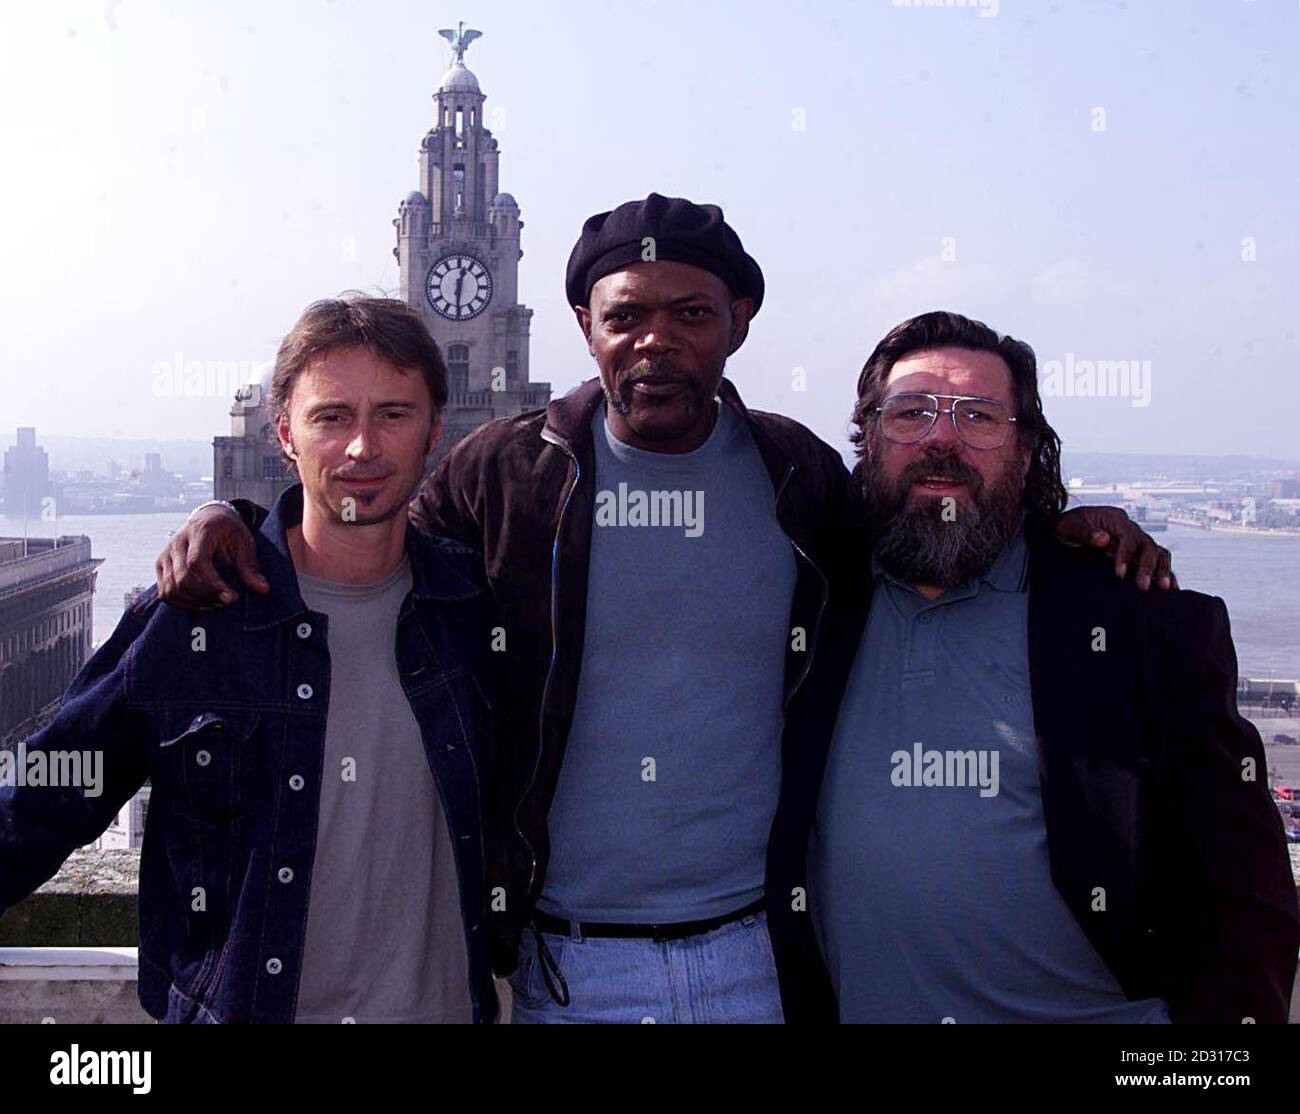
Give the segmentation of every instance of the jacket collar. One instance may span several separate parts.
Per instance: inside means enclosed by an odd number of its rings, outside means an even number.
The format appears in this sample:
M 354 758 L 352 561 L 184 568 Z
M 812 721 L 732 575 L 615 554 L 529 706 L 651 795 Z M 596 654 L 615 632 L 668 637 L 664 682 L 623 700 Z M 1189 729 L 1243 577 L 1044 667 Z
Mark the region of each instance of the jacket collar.
M 543 435 L 548 440 L 556 441 L 573 453 L 579 450 L 584 441 L 591 441 L 590 426 L 595 413 L 604 400 L 604 394 L 598 377 L 584 382 L 560 398 L 552 400 L 547 406 Z
M 271 589 L 266 595 L 245 590 L 245 629 L 262 629 L 300 617 L 309 611 L 301 596 L 296 573 L 288 547 L 287 532 L 301 522 L 303 510 L 303 489 L 300 483 L 289 487 L 277 499 L 259 532 L 258 557 L 262 571 Z M 420 600 L 462 600 L 478 595 L 481 589 L 455 569 L 441 550 L 437 540 L 421 533 L 407 522 L 405 543 L 412 574 L 412 594 Z

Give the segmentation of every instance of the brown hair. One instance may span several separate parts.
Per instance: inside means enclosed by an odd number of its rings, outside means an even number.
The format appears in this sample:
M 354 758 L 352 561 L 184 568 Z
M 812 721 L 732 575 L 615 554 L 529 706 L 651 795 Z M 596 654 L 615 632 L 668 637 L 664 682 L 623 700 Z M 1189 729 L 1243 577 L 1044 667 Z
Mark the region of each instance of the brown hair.
M 308 306 L 279 346 L 270 388 L 271 410 L 277 416 L 285 410 L 296 379 L 313 360 L 338 349 L 367 348 L 401 371 L 419 371 L 429 388 L 435 415 L 442 410 L 448 399 L 447 372 L 441 353 L 418 313 L 401 300 L 366 296 L 352 290 L 337 298 L 317 301 Z
M 1068 496 L 1060 474 L 1060 439 L 1044 417 L 1037 382 L 1036 356 L 1029 344 L 997 333 L 983 323 L 952 312 L 934 311 L 909 319 L 894 327 L 877 345 L 861 371 L 857 386 L 858 398 L 851 421 L 856 428 L 850 437 L 859 458 L 853 474 L 860 487 L 866 460 L 866 447 L 890 371 L 899 360 L 919 352 L 948 347 L 989 352 L 1002 358 L 1010 369 L 1018 440 L 1032 454 L 1021 500 L 1027 515 L 1041 522 L 1054 522 L 1066 506 Z

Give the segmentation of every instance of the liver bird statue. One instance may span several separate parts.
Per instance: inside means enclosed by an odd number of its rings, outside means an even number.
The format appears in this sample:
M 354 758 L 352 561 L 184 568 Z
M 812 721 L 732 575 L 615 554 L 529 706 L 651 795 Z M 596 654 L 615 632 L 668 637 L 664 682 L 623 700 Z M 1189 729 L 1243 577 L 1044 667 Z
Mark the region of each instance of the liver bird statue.
M 463 21 L 459 21 L 458 29 L 439 29 L 439 34 L 449 42 L 454 53 L 454 63 L 463 65 L 463 57 L 466 50 L 473 41 L 481 36 L 482 32 L 473 29 L 465 30 Z

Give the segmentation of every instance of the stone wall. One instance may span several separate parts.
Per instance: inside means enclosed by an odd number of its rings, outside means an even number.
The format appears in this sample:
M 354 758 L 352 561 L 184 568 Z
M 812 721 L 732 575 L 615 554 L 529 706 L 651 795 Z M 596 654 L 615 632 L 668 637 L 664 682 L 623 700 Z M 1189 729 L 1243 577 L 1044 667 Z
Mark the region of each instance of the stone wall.
M 73 853 L 55 877 L 0 917 L 0 947 L 135 947 L 138 942 L 138 910 L 137 897 L 140 851 L 136 849 L 95 850 L 85 847 Z

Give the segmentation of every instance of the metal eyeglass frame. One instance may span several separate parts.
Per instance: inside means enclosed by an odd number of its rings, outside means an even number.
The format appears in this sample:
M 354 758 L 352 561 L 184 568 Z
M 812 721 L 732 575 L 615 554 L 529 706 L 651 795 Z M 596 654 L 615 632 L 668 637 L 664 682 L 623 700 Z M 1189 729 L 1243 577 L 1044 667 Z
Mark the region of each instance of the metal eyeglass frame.
M 959 396 L 908 391 L 900 393 L 884 400 L 885 402 L 904 397 L 924 398 L 932 400 L 934 413 L 928 427 L 919 437 L 909 441 L 899 441 L 885 433 L 881 421 L 881 432 L 889 440 L 897 444 L 916 444 L 928 437 L 934 429 L 940 415 L 946 414 L 950 416 L 955 434 L 964 445 L 976 451 L 994 451 L 1005 444 L 1009 431 L 1006 426 L 1017 422 L 1016 416 L 1008 415 L 1003 426 L 1003 438 L 997 445 L 985 446 L 977 446 L 970 443 L 964 436 L 956 420 L 955 409 L 958 401 L 971 401 L 992 403 L 1006 409 L 1005 405 L 998 400 L 980 396 Z M 874 407 L 873 413 L 879 418 L 883 413 L 884 405 Z M 952 405 L 946 409 L 941 408 L 940 402 L 945 399 L 952 400 Z

